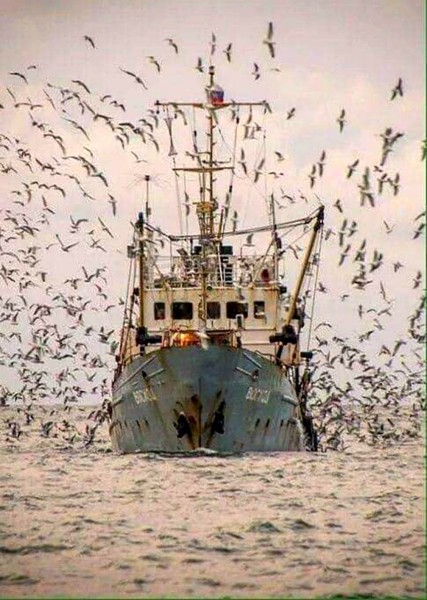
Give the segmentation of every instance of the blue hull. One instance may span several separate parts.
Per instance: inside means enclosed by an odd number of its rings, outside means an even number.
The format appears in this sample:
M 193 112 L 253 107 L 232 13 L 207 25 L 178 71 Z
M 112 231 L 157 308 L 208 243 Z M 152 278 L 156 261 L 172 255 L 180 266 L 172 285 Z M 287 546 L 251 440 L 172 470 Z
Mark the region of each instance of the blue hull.
M 220 452 L 264 451 L 300 451 L 304 449 L 304 435 L 298 415 L 298 405 L 295 392 L 283 370 L 262 355 L 240 348 L 209 346 L 207 350 L 197 346 L 164 348 L 136 358 L 124 368 L 113 384 L 112 421 L 110 425 L 110 434 L 114 450 L 126 453 L 155 451 L 172 452 L 186 452 L 201 448 L 207 448 Z

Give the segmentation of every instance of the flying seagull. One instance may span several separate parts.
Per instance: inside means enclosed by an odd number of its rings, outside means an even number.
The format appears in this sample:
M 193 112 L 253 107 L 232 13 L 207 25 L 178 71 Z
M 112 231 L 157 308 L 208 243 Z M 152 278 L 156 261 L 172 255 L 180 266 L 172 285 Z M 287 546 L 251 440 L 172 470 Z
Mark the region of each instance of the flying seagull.
M 342 109 L 340 114 L 338 118 L 337 117 L 337 121 L 339 125 L 340 133 L 342 133 L 345 123 L 345 109 Z
M 296 108 L 294 107 L 287 112 L 286 119 L 287 120 L 291 119 L 295 114 Z
M 165 41 L 167 41 L 169 45 L 173 48 L 176 54 L 178 54 L 179 50 L 177 45 L 172 38 L 166 38 Z
M 22 78 L 25 82 L 27 85 L 28 83 L 28 81 L 26 77 L 22 74 L 18 72 L 11 72 L 8 74 Z
M 87 35 L 84 35 L 83 39 L 89 43 L 92 47 L 94 50 L 95 48 L 95 44 L 92 38 Z
M 394 100 L 399 94 L 402 98 L 403 96 L 403 83 L 401 77 L 400 79 L 399 77 L 398 82 L 394 88 L 392 89 L 391 96 L 391 100 Z
M 275 53 L 274 46 L 275 43 L 272 38 L 273 38 L 273 23 L 269 22 L 267 37 L 263 40 L 263 43 L 267 45 L 270 54 L 273 59 L 275 57 Z
M 231 62 L 231 55 L 232 47 L 232 43 L 229 43 L 224 51 L 223 51 L 225 54 L 228 62 Z
M 142 79 L 137 75 L 131 72 L 120 67 L 119 67 L 121 71 L 130 76 L 134 78 L 137 83 L 141 84 L 144 88 L 144 89 L 148 90 L 147 86 L 146 85 Z

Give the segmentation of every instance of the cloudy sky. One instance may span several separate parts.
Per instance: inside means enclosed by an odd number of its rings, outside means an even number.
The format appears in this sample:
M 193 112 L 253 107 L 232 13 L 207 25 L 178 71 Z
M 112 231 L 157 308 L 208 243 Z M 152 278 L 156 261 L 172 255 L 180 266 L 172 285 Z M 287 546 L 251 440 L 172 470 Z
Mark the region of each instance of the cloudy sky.
M 317 206 L 319 197 L 326 206 L 326 227 L 333 231 L 322 261 L 320 278 L 329 293 L 320 295 L 318 309 L 321 320 L 338 318 L 337 326 L 347 333 L 358 335 L 369 323 L 354 325 L 359 304 L 381 305 L 380 281 L 393 301 L 393 316 L 379 333 L 380 339 L 393 339 L 407 328 L 407 316 L 417 303 L 421 288 L 413 289 L 413 279 L 424 264 L 423 236 L 414 239 L 415 217 L 424 210 L 424 164 L 421 160 L 421 148 L 424 137 L 425 88 L 424 69 L 425 26 L 424 3 L 420 0 L 267 0 L 263 1 L 147 0 L 134 1 L 90 0 L 0 0 L 0 30 L 2 45 L 0 60 L 0 133 L 20 140 L 44 162 L 59 156 L 57 144 L 41 135 L 30 119 L 43 123 L 66 140 L 66 154 L 81 154 L 85 145 L 96 157 L 96 164 L 108 181 L 108 191 L 99 179 L 87 186 L 95 200 L 88 200 L 68 187 L 66 199 L 48 195 L 55 211 L 50 228 L 38 237 L 44 246 L 55 242 L 55 231 L 68 241 L 70 218 L 86 217 L 99 227 L 98 216 L 114 233 L 114 238 L 98 233 L 109 252 L 109 294 L 115 298 L 124 294 L 126 261 L 124 251 L 129 235 L 129 222 L 141 207 L 144 189 L 137 181 L 146 174 L 153 176 L 153 217 L 165 230 L 179 231 L 173 180 L 164 170 L 172 165 L 151 145 L 132 142 L 123 149 L 105 125 L 80 112 L 72 102 L 54 110 L 47 102 L 46 92 L 56 99 L 59 87 L 75 89 L 99 111 L 105 109 L 99 98 L 108 94 L 126 109 L 115 109 L 114 118 L 135 123 L 146 116 L 155 100 L 202 101 L 206 77 L 195 69 L 199 56 L 205 66 L 210 60 L 210 40 L 214 31 L 218 47 L 211 59 L 227 98 L 238 100 L 268 100 L 274 112 L 267 120 L 267 158 L 270 171 L 283 173 L 278 180 L 270 176 L 266 189 L 280 200 L 281 190 L 299 201 L 278 211 L 280 220 L 301 216 Z M 359 229 L 352 240 L 352 253 L 367 238 L 367 261 L 371 260 L 376 249 L 386 257 L 367 292 L 355 291 L 350 283 L 357 267 L 350 257 L 338 271 L 340 251 L 336 237 L 344 218 L 356 221 Z M 390 184 L 376 199 L 376 207 L 360 206 L 360 187 L 367 166 L 376 192 L 382 144 L 381 135 L 387 127 L 402 134 L 384 165 L 388 177 L 394 179 L 399 172 L 399 193 L 395 195 Z M 258 225 L 265 206 L 259 189 L 250 188 L 236 193 L 234 208 L 239 212 L 240 226 Z M 58 280 L 88 260 L 88 245 L 82 242 L 70 253 L 50 252 L 45 257 L 52 276 Z M 0 181 L 2 209 L 11 207 L 11 192 L 22 187 L 21 171 Z M 325 173 L 311 189 L 308 175 L 324 149 L 326 153 Z M 273 23 L 276 54 L 272 59 L 264 42 L 269 22 Z M 401 77 L 404 95 L 391 101 L 391 92 Z M 119 69 L 135 72 L 146 82 L 147 90 Z M 347 166 L 359 158 L 359 167 L 351 179 L 346 178 Z M 63 119 L 72 119 L 85 127 L 88 139 Z M 337 119 L 343 108 L 346 112 L 344 131 L 340 134 Z M 108 193 L 117 199 L 117 216 L 113 216 Z M 11 159 L 0 147 L 0 163 L 9 164 Z M 229 64 L 223 51 L 232 42 L 232 58 Z M 43 103 L 43 108 L 30 110 L 23 102 Z M 172 37 L 180 49 L 178 55 L 165 39 Z M 165 132 L 157 135 L 168 151 L 168 141 Z M 37 212 L 40 205 L 35 200 L 25 210 Z M 91 92 L 86 92 L 71 80 L 82 81 Z M 339 297 L 350 291 L 350 303 L 342 302 Z M 102 253 L 92 252 L 101 263 L 107 261 Z M 230 125 L 224 125 L 224 136 L 234 133 Z M 396 273 L 393 266 L 399 260 L 405 266 Z M 112 316 L 115 326 L 119 326 L 120 312 Z M 289 120 L 285 116 L 294 107 L 296 115 Z M 286 158 L 277 164 L 275 150 Z M 345 213 L 333 206 L 339 198 Z M 259 148 L 247 149 L 256 159 Z M 24 73 L 28 83 L 18 76 L 12 72 Z M 159 72 L 149 57 L 161 64 Z M 259 69 L 260 77 L 255 80 L 254 69 Z M 95 48 L 83 37 L 90 36 Z

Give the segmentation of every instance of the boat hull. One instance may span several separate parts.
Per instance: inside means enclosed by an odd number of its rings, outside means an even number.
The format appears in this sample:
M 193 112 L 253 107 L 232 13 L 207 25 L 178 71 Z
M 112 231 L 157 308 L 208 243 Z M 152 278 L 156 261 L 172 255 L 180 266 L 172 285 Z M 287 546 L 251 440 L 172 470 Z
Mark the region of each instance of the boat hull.
M 298 405 L 295 392 L 284 370 L 260 354 L 241 348 L 210 346 L 206 349 L 198 346 L 161 348 L 136 358 L 124 368 L 113 384 L 112 418 L 110 426 L 110 434 L 114 450 L 126 453 L 158 451 L 180 453 L 206 448 L 219 452 L 271 451 L 300 451 L 304 449 L 304 434 L 298 415 Z

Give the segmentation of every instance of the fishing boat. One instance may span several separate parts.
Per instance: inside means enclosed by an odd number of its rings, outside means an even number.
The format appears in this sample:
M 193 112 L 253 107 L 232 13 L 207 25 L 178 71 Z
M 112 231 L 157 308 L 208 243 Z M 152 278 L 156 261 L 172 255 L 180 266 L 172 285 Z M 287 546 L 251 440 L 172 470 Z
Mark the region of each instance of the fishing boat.
M 237 127 L 240 111 L 269 110 L 268 103 L 225 101 L 223 89 L 215 82 L 214 67 L 210 67 L 205 100 L 201 102 L 156 102 L 156 115 L 163 115 L 170 141 L 169 154 L 177 165 L 172 129 L 174 119 L 188 108 L 206 116 L 206 143 L 201 150 L 195 131 L 193 135 L 193 152 L 184 155 L 192 164 L 172 167 L 176 177 L 192 174 L 197 183 L 197 191 L 192 197 L 185 192 L 184 207 L 188 212 L 193 204 L 198 230 L 171 234 L 151 222 L 150 175 L 145 176 L 147 185 L 145 206 L 134 221 L 132 243 L 126 248 L 130 264 L 123 324 L 117 351 L 110 412 L 110 433 L 113 449 L 123 453 L 146 452 L 184 453 L 205 449 L 222 453 L 256 451 L 300 451 L 317 449 L 317 435 L 306 403 L 310 381 L 312 352 L 301 347 L 308 294 L 301 295 L 304 283 L 318 266 L 319 252 L 324 210 L 322 204 L 305 217 L 282 223 L 277 221 L 273 198 L 270 204 L 267 222 L 243 230 L 237 227 L 236 211 L 232 212 L 233 184 L 229 183 L 221 194 L 218 179 L 225 175 L 232 179 L 238 168 L 235 155 L 221 161 L 215 155 L 217 130 L 221 118 L 228 110 Z M 289 293 L 282 263 L 288 249 L 285 235 L 301 227 L 307 241 L 294 287 Z M 252 246 L 252 236 L 259 234 L 266 238 L 266 247 L 252 254 L 243 252 L 241 240 L 247 240 L 246 246 Z M 258 131 L 254 127 L 249 137 Z

